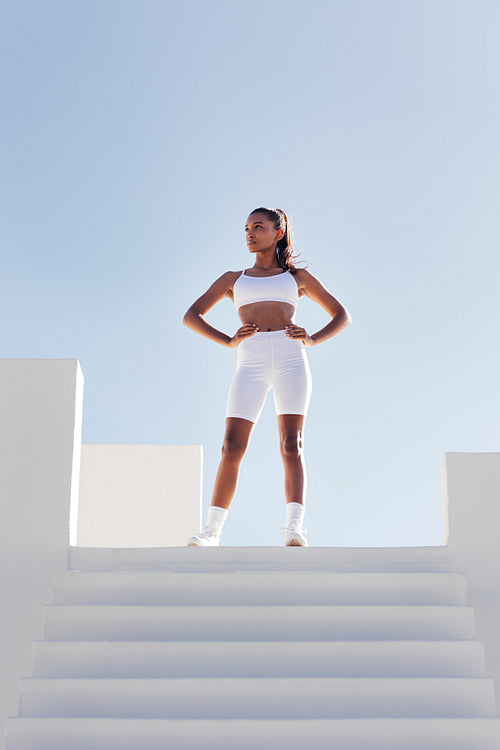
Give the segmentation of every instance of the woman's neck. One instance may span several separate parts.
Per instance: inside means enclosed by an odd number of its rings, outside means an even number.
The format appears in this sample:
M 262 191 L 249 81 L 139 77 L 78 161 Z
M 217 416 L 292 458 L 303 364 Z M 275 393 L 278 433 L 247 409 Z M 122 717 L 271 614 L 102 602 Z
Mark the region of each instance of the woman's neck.
M 267 253 L 263 254 L 258 253 L 256 257 L 255 262 L 253 269 L 258 270 L 270 270 L 274 268 L 282 268 L 277 258 L 275 250 L 271 253 Z

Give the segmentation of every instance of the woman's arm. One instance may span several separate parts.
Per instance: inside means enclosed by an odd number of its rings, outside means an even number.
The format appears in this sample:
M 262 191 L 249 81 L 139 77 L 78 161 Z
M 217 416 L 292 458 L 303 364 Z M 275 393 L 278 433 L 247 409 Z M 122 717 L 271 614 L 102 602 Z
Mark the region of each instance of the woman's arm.
M 231 348 L 236 347 L 242 339 L 252 335 L 259 329 L 252 323 L 248 323 L 239 328 L 236 334 L 232 337 L 215 328 L 206 321 L 203 316 L 218 302 L 227 297 L 232 297 L 232 287 L 240 272 L 229 272 L 225 273 L 214 282 L 205 293 L 192 304 L 185 314 L 183 320 L 184 325 L 215 342 Z
M 322 342 L 334 336 L 351 324 L 351 317 L 344 306 L 333 296 L 315 276 L 305 269 L 300 269 L 295 274 L 301 296 L 305 295 L 318 304 L 332 317 L 331 321 L 321 329 L 310 336 L 306 333 L 304 329 L 297 326 L 290 326 L 287 330 L 287 335 L 292 338 L 300 338 L 307 346 L 312 346 Z

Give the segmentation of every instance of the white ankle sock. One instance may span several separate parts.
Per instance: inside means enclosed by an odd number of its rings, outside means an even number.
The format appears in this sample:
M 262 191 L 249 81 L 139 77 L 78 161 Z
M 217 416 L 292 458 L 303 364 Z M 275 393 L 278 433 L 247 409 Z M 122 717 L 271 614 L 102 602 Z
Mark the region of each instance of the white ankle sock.
M 207 517 L 207 525 L 214 526 L 218 529 L 219 533 L 221 532 L 228 513 L 228 509 L 223 508 L 215 506 L 210 506 L 208 510 Z
M 302 525 L 305 511 L 304 505 L 299 503 L 293 502 L 289 502 L 286 506 L 286 510 L 287 520 L 286 525 L 288 528 L 292 526 L 295 528 L 300 529 Z

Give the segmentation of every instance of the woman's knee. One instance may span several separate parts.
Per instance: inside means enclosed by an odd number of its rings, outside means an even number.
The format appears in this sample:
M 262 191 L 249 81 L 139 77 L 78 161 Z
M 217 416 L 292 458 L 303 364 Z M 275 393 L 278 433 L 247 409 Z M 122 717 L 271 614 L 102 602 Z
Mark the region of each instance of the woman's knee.
M 288 458 L 297 458 L 301 456 L 303 452 L 303 440 L 301 432 L 293 432 L 289 433 L 285 433 L 281 435 L 280 444 L 280 448 L 282 456 Z
M 230 433 L 225 435 L 222 446 L 222 457 L 231 460 L 241 460 L 245 454 L 248 444 L 248 439 Z

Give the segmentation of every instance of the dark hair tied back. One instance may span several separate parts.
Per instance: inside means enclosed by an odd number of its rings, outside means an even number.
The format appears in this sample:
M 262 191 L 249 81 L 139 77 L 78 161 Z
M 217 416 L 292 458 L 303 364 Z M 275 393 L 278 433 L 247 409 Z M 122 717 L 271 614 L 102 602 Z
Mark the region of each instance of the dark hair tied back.
M 297 268 L 293 262 L 295 258 L 292 243 L 290 223 L 286 214 L 283 210 L 261 207 L 252 211 L 251 215 L 257 213 L 262 213 L 266 215 L 269 220 L 273 221 L 276 230 L 283 230 L 283 237 L 278 241 L 276 250 L 279 263 L 283 268 L 293 274 L 296 272 Z

